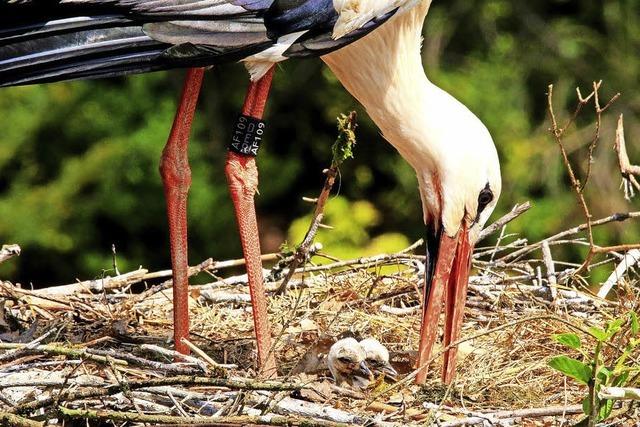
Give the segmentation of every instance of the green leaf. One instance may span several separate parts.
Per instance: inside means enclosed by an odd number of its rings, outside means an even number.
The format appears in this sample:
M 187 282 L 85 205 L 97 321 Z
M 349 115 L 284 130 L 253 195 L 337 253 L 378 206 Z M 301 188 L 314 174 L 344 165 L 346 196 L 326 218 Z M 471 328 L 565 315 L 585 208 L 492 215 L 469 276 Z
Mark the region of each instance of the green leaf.
M 588 384 L 592 376 L 592 369 L 585 364 L 577 360 L 564 355 L 553 357 L 548 361 L 548 365 L 552 368 L 584 384 Z
M 625 318 L 620 318 L 613 321 L 608 324 L 606 329 L 607 339 L 609 339 L 612 337 L 619 331 L 626 320 Z
M 631 329 L 632 333 L 634 336 L 638 334 L 639 331 L 640 333 L 640 324 L 638 319 L 638 315 L 634 311 L 630 311 L 629 313 L 629 317 L 631 322 Z
M 603 366 L 599 370 L 597 374 L 597 377 L 601 384 L 608 384 L 608 381 L 612 373 L 609 369 Z
M 597 327 L 590 327 L 588 330 L 590 334 L 600 342 L 606 341 L 608 337 L 606 332 L 603 330 Z
M 610 415 L 612 411 L 613 407 L 613 400 L 608 399 L 601 402 L 601 404 L 598 416 L 598 421 L 602 421 L 608 418 Z
M 630 373 L 631 372 L 628 371 L 624 372 L 615 378 L 612 382 L 612 386 L 615 387 L 620 387 L 625 385 Z
M 564 345 L 573 349 L 581 349 L 581 341 L 578 335 L 571 333 L 563 333 L 561 334 L 556 334 L 552 335 L 552 338 L 559 343 Z

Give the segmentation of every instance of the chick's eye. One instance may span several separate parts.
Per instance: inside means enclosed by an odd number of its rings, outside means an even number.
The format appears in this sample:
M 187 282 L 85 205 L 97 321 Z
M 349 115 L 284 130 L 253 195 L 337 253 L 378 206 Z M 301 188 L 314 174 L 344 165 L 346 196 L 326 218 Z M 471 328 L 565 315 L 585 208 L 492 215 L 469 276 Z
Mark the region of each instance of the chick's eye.
M 493 195 L 492 191 L 488 188 L 484 188 L 480 193 L 478 199 L 478 212 L 481 212 L 493 199 Z
M 375 367 L 382 366 L 383 364 L 381 361 L 373 359 L 368 358 L 367 357 L 366 362 L 369 366 Z
M 351 362 L 349 358 L 345 357 L 341 357 L 337 359 L 342 363 L 347 364 Z

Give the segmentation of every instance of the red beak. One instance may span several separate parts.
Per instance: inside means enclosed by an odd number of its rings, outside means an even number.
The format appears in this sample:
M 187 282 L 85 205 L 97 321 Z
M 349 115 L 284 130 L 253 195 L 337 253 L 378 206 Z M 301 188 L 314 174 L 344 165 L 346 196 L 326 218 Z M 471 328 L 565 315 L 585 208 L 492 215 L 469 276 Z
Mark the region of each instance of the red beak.
M 472 251 L 466 224 L 465 223 L 454 237 L 449 237 L 443 230 L 440 234 L 437 245 L 430 244 L 431 252 L 428 257 L 427 273 L 417 366 L 419 370 L 416 377 L 416 384 L 424 384 L 427 374 L 426 365 L 429 361 L 438 330 L 438 323 L 444 301 L 445 311 L 445 323 L 443 344 L 445 348 L 459 339 L 464 312 Z M 455 373 L 456 363 L 457 347 L 446 350 L 442 378 L 446 385 L 450 383 Z

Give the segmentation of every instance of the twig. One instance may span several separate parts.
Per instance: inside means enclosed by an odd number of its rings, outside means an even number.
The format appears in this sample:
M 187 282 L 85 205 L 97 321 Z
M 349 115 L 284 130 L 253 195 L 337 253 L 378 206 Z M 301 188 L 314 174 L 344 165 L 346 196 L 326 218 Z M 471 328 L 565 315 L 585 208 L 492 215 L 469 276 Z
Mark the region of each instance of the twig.
M 629 268 L 633 267 L 635 264 L 640 263 L 640 249 L 633 249 L 626 253 L 624 257 L 620 262 L 615 269 L 607 279 L 598 292 L 597 296 L 602 299 L 606 298 L 612 287 L 616 284 Z
M 614 147 L 618 157 L 619 169 L 622 176 L 622 185 L 624 192 L 624 196 L 626 200 L 630 200 L 635 195 L 634 188 L 635 186 L 635 191 L 640 191 L 640 184 L 636 178 L 636 175 L 640 176 L 640 166 L 635 165 L 631 165 L 627 152 L 624 131 L 623 114 L 620 114 L 617 124 L 616 135 Z
M 520 249 L 508 254 L 497 260 L 497 261 L 508 262 L 513 261 L 528 253 L 529 253 L 541 247 L 543 241 L 550 243 L 586 230 L 590 227 L 587 222 L 555 234 L 540 241 L 526 246 Z M 590 222 L 590 226 L 593 227 L 604 225 L 613 222 L 622 222 L 631 219 L 640 218 L 640 211 L 635 211 L 631 212 L 616 213 L 606 217 Z
M 186 417 L 163 415 L 152 415 L 124 412 L 97 410 L 71 409 L 60 405 L 59 410 L 64 418 L 75 419 L 82 419 L 105 420 L 125 422 L 136 422 L 154 424 L 209 425 L 260 425 L 289 426 L 296 425 L 312 427 L 348 427 L 352 425 L 350 424 L 319 420 L 307 419 L 301 417 L 276 415 L 270 414 L 258 416 L 242 415 L 236 416 L 214 417 Z
M 57 332 L 57 329 L 52 329 L 39 337 L 28 343 L 24 347 L 18 348 L 12 351 L 0 355 L 0 363 L 5 363 L 19 358 L 29 353 L 29 350 L 36 348 L 41 342 L 50 336 L 55 332 Z
M 194 344 L 185 338 L 181 338 L 182 342 L 187 345 L 190 349 L 204 360 L 217 371 L 221 371 L 224 375 L 224 369 L 236 369 L 238 366 L 234 364 L 220 364 L 215 361 L 202 350 Z
M 197 366 L 185 366 L 184 364 L 174 362 L 169 364 L 147 359 L 141 357 L 111 349 L 111 350 L 86 349 L 87 353 L 108 357 L 115 359 L 123 360 L 131 364 L 148 368 L 168 374 L 185 375 L 193 375 L 199 373 L 205 373 L 208 371 L 202 368 L 201 364 L 194 364 Z
M 287 285 L 293 276 L 298 266 L 306 262 L 309 258 L 310 249 L 323 219 L 325 206 L 334 184 L 339 171 L 340 166 L 346 158 L 352 157 L 352 147 L 355 143 L 356 115 L 354 110 L 347 116 L 342 115 L 338 120 L 338 137 L 332 148 L 333 153 L 333 157 L 330 168 L 323 171 L 326 177 L 323 187 L 317 199 L 312 221 L 302 242 L 296 249 L 291 262 L 288 267 L 288 271 L 279 287 L 276 291 L 276 295 L 282 294 L 286 289 Z
M 640 388 L 620 387 L 611 387 L 601 386 L 598 395 L 599 399 L 622 400 L 640 400 Z
M 126 384 L 127 389 L 132 390 L 144 388 L 171 385 L 189 385 L 219 387 L 242 390 L 265 390 L 272 391 L 297 390 L 305 388 L 301 385 L 282 383 L 256 381 L 244 379 L 211 378 L 207 377 L 183 376 L 176 376 L 167 378 L 148 379 L 136 381 L 131 381 Z M 56 399 L 59 401 L 70 401 L 107 396 L 120 393 L 123 391 L 119 383 L 118 384 L 106 385 L 98 389 L 94 388 L 78 391 L 66 391 L 56 398 L 49 397 L 20 405 L 13 410 L 19 413 L 27 413 L 51 405 Z
M 0 422 L 3 426 L 22 427 L 41 427 L 45 424 L 43 422 L 35 421 L 24 418 L 14 414 L 4 412 L 0 412 Z
M 464 418 L 439 424 L 440 427 L 458 427 L 474 425 L 484 425 L 489 421 L 491 425 L 495 425 L 494 422 L 496 422 L 500 425 L 513 425 L 514 419 L 530 418 L 534 418 L 563 415 L 564 414 L 577 414 L 582 413 L 582 405 L 566 406 L 555 406 L 543 408 L 533 408 L 507 411 L 491 412 L 486 414 L 479 414 Z
M 144 276 L 148 273 L 148 269 L 139 269 L 112 277 L 108 276 L 99 279 L 82 281 L 75 283 L 58 286 L 54 286 L 40 289 L 33 291 L 38 295 L 48 295 L 63 296 L 72 295 L 81 292 L 101 292 L 105 290 L 121 288 L 133 284 L 138 283 L 144 280 Z
M 171 392 L 172 391 L 167 391 L 167 396 L 169 397 L 177 411 L 179 412 L 182 417 L 188 417 L 188 415 L 182 406 L 176 399 Z
M 19 256 L 21 252 L 21 249 L 19 245 L 15 244 L 6 244 L 8 245 L 3 245 L 0 249 L 0 263 L 1 263 L 7 260 L 16 256 Z
M 162 347 L 150 344 L 142 344 L 140 349 L 149 351 L 163 355 L 173 359 L 174 360 L 184 360 L 185 362 L 192 363 L 196 364 L 203 372 L 208 372 L 206 365 L 203 361 L 197 358 L 187 355 L 185 355 L 174 350 L 167 349 Z
M 529 201 L 527 201 L 521 204 L 516 204 L 509 213 L 500 218 L 493 223 L 482 230 L 478 239 L 477 242 L 481 241 L 490 235 L 494 233 L 500 229 L 505 225 L 512 221 L 530 209 L 532 205 Z
M 557 297 L 557 280 L 555 272 L 555 266 L 552 257 L 549 245 L 547 241 L 543 241 L 541 246 L 543 258 L 547 273 L 547 278 L 552 301 L 555 301 Z
M 59 355 L 86 359 L 101 363 L 109 363 L 109 360 L 118 365 L 125 366 L 129 364 L 124 360 L 110 359 L 108 357 L 92 354 L 85 348 L 71 348 L 53 344 L 45 345 L 38 345 L 34 347 L 28 344 L 16 343 L 0 343 L 0 349 L 20 349 L 30 354 L 33 353 L 41 353 Z
M 585 270 L 589 270 L 591 262 L 596 254 L 608 252 L 619 249 L 616 247 L 599 247 L 594 242 L 592 227 L 592 217 L 584 195 L 584 190 L 590 176 L 593 162 L 593 152 L 599 139 L 602 119 L 602 114 L 616 101 L 620 94 L 618 93 L 609 100 L 604 107 L 601 107 L 599 97 L 599 90 L 603 81 L 593 82 L 593 92 L 584 99 L 578 89 L 578 105 L 572 119 L 564 128 L 559 128 L 553 106 L 553 85 L 549 85 L 547 97 L 548 105 L 548 111 L 552 125 L 550 130 L 560 150 L 564 164 L 569 176 L 571 184 L 586 219 L 586 228 L 589 245 L 589 250 L 582 265 L 575 272 L 576 275 Z M 588 166 L 583 185 L 581 184 L 574 171 L 565 148 L 562 137 L 564 133 L 568 128 L 584 105 L 586 105 L 592 96 L 594 100 L 596 123 L 593 139 L 589 145 Z M 640 244 L 632 244 L 630 245 L 623 245 L 625 249 L 640 248 Z

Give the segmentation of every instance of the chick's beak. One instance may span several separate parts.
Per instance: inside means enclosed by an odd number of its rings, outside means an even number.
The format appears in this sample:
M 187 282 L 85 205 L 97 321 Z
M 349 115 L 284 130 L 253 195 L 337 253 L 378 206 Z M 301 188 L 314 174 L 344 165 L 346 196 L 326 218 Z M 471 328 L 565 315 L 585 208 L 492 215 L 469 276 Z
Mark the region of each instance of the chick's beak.
M 381 371 L 389 378 L 393 380 L 397 380 L 398 372 L 393 368 L 391 364 L 387 362 L 382 366 Z
M 443 348 L 448 346 L 459 339 L 463 319 L 472 253 L 473 248 L 469 240 L 469 231 L 464 221 L 457 234 L 451 237 L 441 230 L 428 236 L 426 274 L 422 324 L 421 326 L 418 362 L 419 371 L 416 377 L 417 384 L 423 384 L 426 379 L 426 365 L 429 361 L 438 330 L 438 322 L 444 300 L 445 310 L 445 326 Z M 450 383 L 455 372 L 455 367 L 457 348 L 446 349 L 442 379 L 446 384 Z
M 372 379 L 373 375 L 371 371 L 367 365 L 365 361 L 362 361 L 359 366 L 358 371 L 360 373 L 366 378 Z

